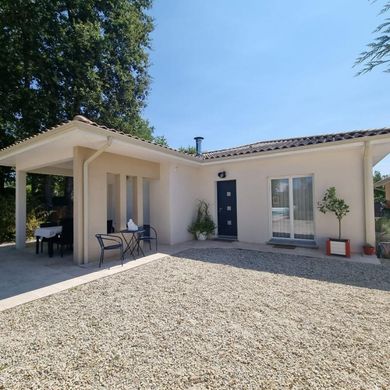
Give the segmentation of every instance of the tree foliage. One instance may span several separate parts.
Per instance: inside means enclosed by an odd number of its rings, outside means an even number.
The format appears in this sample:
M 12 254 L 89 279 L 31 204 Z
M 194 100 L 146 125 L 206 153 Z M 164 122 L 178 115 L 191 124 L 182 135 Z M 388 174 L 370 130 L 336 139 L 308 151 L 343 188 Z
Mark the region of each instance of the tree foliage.
M 382 203 L 386 201 L 385 196 L 385 191 L 383 187 L 374 187 L 374 201 L 376 202 L 380 202 Z M 386 175 L 384 176 L 383 177 L 379 171 L 375 171 L 373 177 L 374 184 L 383 179 L 386 178 Z
M 347 215 L 349 211 L 349 207 L 343 199 L 337 197 L 335 187 L 331 187 L 326 190 L 322 201 L 318 202 L 318 207 L 321 212 L 325 214 L 328 212 L 333 212 L 338 220 L 339 224 L 339 239 L 341 239 L 341 220 Z
M 366 73 L 379 66 L 384 66 L 384 72 L 390 72 L 390 18 L 388 17 L 372 32 L 377 35 L 373 42 L 367 45 L 367 50 L 362 52 L 357 59 L 354 66 L 363 65 L 363 69 L 358 72 L 358 75 Z M 390 1 L 387 1 L 380 12 L 380 15 L 383 15 L 390 11 Z
M 0 130 L 2 146 L 68 119 L 80 113 L 98 122 L 148 139 L 152 139 L 152 128 L 141 116 L 149 89 L 148 52 L 150 45 L 149 35 L 153 28 L 152 18 L 146 12 L 151 6 L 151 0 L 1 0 L 0 7 Z
M 0 149 L 51 126 L 73 118 L 77 114 L 82 114 L 101 124 L 148 139 L 152 139 L 153 128 L 142 116 L 149 89 L 150 78 L 148 72 L 149 62 L 150 34 L 153 29 L 153 19 L 147 14 L 153 0 L 0 0 Z M 71 204 L 71 177 L 65 180 L 37 175 L 28 175 L 29 208 L 32 204 L 30 220 L 37 223 L 39 215 L 34 211 L 42 206 L 49 211 L 57 187 L 60 187 L 67 204 Z M 13 187 L 14 174 L 10 169 L 0 167 L 0 200 L 6 199 L 9 206 L 0 216 L 0 240 L 10 239 L 13 233 L 13 217 L 14 197 L 7 191 Z
M 154 140 L 153 138 L 155 144 L 168 147 L 169 146 L 166 137 L 162 135 L 157 135 L 159 136 L 154 136 Z
M 191 154 L 195 155 L 196 153 L 196 147 L 194 146 L 190 146 L 190 145 L 186 147 L 184 147 L 182 146 L 178 148 L 178 151 L 189 154 Z

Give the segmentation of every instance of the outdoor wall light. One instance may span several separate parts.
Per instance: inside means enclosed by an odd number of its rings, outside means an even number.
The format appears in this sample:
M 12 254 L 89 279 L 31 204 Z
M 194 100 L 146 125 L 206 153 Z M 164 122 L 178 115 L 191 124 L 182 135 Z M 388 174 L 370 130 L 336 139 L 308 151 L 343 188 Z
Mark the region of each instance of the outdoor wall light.
M 218 173 L 218 177 L 221 178 L 221 179 L 226 177 L 226 172 L 224 171 L 222 171 Z

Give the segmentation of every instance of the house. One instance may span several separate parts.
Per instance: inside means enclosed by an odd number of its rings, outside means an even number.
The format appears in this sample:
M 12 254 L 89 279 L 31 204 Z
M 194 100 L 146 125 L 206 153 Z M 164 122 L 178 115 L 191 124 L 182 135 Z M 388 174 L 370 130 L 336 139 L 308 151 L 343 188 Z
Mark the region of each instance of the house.
M 386 177 L 381 180 L 380 180 L 375 183 L 375 188 L 379 188 L 383 187 L 385 191 L 385 195 L 386 205 L 388 207 L 390 207 L 390 177 Z
M 74 180 L 74 260 L 78 263 L 85 263 L 98 257 L 99 249 L 94 233 L 106 232 L 108 219 L 113 219 L 115 228 L 123 229 L 130 216 L 139 225 L 149 222 L 158 229 L 160 242 L 167 244 L 175 244 L 191 239 L 186 227 L 191 223 L 197 199 L 206 199 L 218 227 L 217 234 L 222 237 L 235 237 L 242 242 L 261 243 L 271 242 L 324 247 L 326 238 L 337 233 L 337 222 L 334 216 L 321 214 L 316 206 L 327 188 L 335 186 L 339 195 L 349 204 L 351 211 L 343 221 L 343 235 L 351 240 L 352 250 L 359 253 L 364 242 L 375 244 L 374 209 L 372 167 L 390 152 L 390 128 L 260 142 L 228 149 L 190 155 L 101 126 L 79 115 L 73 119 L 0 151 L 0 165 L 16 167 L 16 245 L 18 249 L 25 245 L 26 201 L 26 172 L 72 176 Z M 200 149 L 200 136 L 197 140 Z

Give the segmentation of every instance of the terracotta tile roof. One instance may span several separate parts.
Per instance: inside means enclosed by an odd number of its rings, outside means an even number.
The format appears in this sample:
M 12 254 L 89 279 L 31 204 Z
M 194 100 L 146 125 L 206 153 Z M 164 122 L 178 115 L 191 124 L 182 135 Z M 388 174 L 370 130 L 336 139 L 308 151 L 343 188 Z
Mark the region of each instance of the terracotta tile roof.
M 28 140 L 30 140 L 36 138 L 40 135 L 47 132 L 51 131 L 66 124 L 70 122 L 71 121 L 66 121 L 59 123 L 59 124 L 47 129 L 40 131 L 37 133 L 33 135 L 22 139 L 17 141 L 10 145 L 1 149 L 0 148 L 0 152 L 10 149 L 16 145 L 20 144 Z
M 107 130 L 114 133 L 124 135 L 132 139 L 134 139 L 142 141 L 162 148 L 163 149 L 174 151 L 181 154 L 202 159 L 200 156 L 195 156 L 195 155 L 180 151 L 171 147 L 155 143 L 153 140 L 149 140 L 121 131 L 102 125 L 100 125 L 96 123 L 81 115 L 76 115 L 73 119 L 74 121 L 78 121 L 83 122 L 101 129 Z
M 240 146 L 231 148 L 205 152 L 203 154 L 203 158 L 207 160 L 238 156 L 243 156 L 257 153 L 275 151 L 285 149 L 290 149 L 312 145 L 322 144 L 373 136 L 390 134 L 390 128 L 383 128 L 379 129 L 374 129 L 322 135 L 308 136 L 295 138 L 275 140 L 259 142 Z
M 246 156 L 251 154 L 297 148 L 307 146 L 341 141 L 373 136 L 390 134 L 390 128 L 372 129 L 322 135 L 309 136 L 286 139 L 263 141 L 231 148 L 205 152 L 200 156 L 179 151 L 173 148 L 155 143 L 154 141 L 148 140 L 111 128 L 96 123 L 81 115 L 76 115 L 72 121 L 77 121 L 114 133 L 124 135 L 130 138 L 158 146 L 165 150 L 169 150 L 201 160 L 208 160 L 241 156 Z M 9 146 L 0 150 L 0 152 L 7 150 L 18 144 L 20 144 L 28 140 L 39 137 L 41 134 L 49 132 L 71 122 L 71 121 L 66 121 L 42 131 L 32 136 L 16 142 Z
M 82 122 L 95 127 L 118 134 L 124 135 L 130 138 L 142 141 L 162 148 L 163 149 L 174 151 L 178 153 L 200 159 L 201 161 L 202 157 L 201 156 L 197 156 L 185 152 L 179 151 L 171 147 L 158 144 L 151 140 L 147 140 L 137 136 L 133 135 L 102 125 L 96 123 L 81 115 L 76 115 L 73 119 L 73 121 L 77 121 Z M 50 128 L 41 131 L 29 137 L 20 140 L 0 150 L 0 152 L 10 149 L 16 145 L 23 143 L 28 140 L 30 140 L 38 137 L 42 134 L 49 132 L 53 130 L 71 122 L 69 120 L 58 124 Z

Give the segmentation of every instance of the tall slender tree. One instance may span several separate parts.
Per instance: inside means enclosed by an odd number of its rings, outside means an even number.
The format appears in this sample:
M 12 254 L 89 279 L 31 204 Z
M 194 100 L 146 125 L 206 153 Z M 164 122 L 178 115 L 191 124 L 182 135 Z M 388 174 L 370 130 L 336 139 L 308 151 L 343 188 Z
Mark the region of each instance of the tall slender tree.
M 0 147 L 6 146 L 17 139 L 23 138 L 81 113 L 98 122 L 148 139 L 152 139 L 152 128 L 142 115 L 149 89 L 150 78 L 148 73 L 150 41 L 150 34 L 153 29 L 153 22 L 148 13 L 153 0 L 1 0 L 0 8 Z

